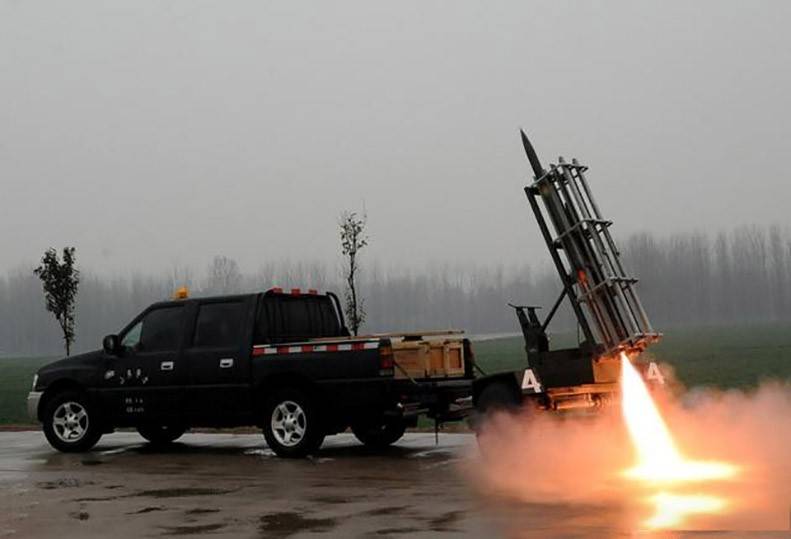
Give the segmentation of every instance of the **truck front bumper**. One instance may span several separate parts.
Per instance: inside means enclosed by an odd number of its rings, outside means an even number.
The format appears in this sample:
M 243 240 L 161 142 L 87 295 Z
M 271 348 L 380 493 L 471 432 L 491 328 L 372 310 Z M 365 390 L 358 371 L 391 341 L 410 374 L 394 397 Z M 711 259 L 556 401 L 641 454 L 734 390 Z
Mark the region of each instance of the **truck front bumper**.
M 31 421 L 38 422 L 38 411 L 40 400 L 41 400 L 42 392 L 38 391 L 31 391 L 27 398 L 27 406 L 28 416 Z

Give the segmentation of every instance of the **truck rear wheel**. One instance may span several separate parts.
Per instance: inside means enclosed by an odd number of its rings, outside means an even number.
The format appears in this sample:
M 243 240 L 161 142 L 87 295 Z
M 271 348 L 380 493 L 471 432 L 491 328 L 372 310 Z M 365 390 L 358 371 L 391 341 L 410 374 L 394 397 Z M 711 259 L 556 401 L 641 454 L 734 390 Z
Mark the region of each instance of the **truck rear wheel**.
M 387 420 L 375 425 L 368 424 L 352 425 L 352 431 L 357 439 L 366 446 L 371 448 L 382 449 L 391 445 L 396 442 L 404 435 L 406 428 L 406 423 L 400 419 Z
M 312 402 L 303 391 L 296 389 L 285 389 L 277 392 L 267 400 L 264 411 L 263 433 L 268 445 L 279 457 L 290 458 L 301 458 L 318 451 L 323 441 L 324 435 L 318 413 Z
M 158 446 L 166 445 L 173 442 L 182 436 L 186 432 L 186 428 L 179 426 L 151 425 L 140 425 L 137 429 L 139 434 L 153 445 Z
M 103 429 L 98 414 L 84 393 L 72 390 L 67 390 L 53 396 L 46 404 L 42 415 L 43 431 L 49 443 L 56 449 L 63 452 L 82 452 L 90 450 L 102 436 Z

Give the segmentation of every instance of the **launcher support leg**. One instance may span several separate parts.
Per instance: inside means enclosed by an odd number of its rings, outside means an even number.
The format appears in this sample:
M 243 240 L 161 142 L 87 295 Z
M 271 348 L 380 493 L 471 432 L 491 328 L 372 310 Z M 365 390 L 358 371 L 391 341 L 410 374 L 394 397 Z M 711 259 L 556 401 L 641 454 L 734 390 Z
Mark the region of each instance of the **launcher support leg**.
M 545 332 L 548 326 L 567 293 L 567 290 L 564 288 L 548 314 L 542 326 L 540 331 Z

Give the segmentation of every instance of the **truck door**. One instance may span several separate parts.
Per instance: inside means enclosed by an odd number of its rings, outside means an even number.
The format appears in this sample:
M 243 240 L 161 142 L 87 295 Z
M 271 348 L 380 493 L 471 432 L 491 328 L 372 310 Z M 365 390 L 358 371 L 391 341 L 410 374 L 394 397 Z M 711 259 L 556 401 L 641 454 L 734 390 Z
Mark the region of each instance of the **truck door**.
M 187 391 L 187 413 L 192 425 L 229 425 L 239 422 L 245 414 L 249 415 L 251 408 L 251 390 L 249 382 L 250 367 L 249 362 L 252 345 L 252 322 L 250 318 L 255 306 L 255 296 L 238 298 L 220 298 L 202 301 L 198 304 L 191 341 L 185 350 L 184 356 L 189 372 L 189 383 Z
M 122 335 L 122 354 L 113 358 L 109 369 L 105 374 L 105 381 L 117 396 L 115 400 L 116 413 L 122 423 L 156 422 L 162 424 L 171 424 L 180 420 L 183 386 L 187 375 L 178 355 L 185 328 L 185 305 L 168 305 L 153 308 L 145 313 L 131 328 Z

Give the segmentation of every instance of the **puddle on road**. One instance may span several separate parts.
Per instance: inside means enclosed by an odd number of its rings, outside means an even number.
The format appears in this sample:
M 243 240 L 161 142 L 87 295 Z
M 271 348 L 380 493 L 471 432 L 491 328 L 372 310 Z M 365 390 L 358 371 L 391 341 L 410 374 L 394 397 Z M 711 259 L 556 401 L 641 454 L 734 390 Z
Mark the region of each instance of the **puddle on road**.
M 40 482 L 36 483 L 36 487 L 46 490 L 50 490 L 64 488 L 75 488 L 95 484 L 91 481 L 85 482 L 73 477 L 66 477 L 51 481 Z
M 412 459 L 420 459 L 431 458 L 445 461 L 452 460 L 458 460 L 456 454 L 448 451 L 444 448 L 433 448 L 431 449 L 407 454 L 406 457 Z
M 268 457 L 266 458 L 275 457 L 274 452 L 269 449 L 251 449 L 244 451 L 243 455 L 251 456 Z
M 127 515 L 138 515 L 150 513 L 152 512 L 163 511 L 166 509 L 161 506 L 148 506 L 139 510 L 127 513 Z
M 195 508 L 185 511 L 185 515 L 199 515 L 217 513 L 221 510 L 214 508 Z
M 360 496 L 346 496 L 324 495 L 320 495 L 309 498 L 309 501 L 319 504 L 336 505 L 344 504 L 352 502 L 356 499 L 360 499 Z
M 170 488 L 166 489 L 162 489 L 146 490 L 128 494 L 102 497 L 86 497 L 74 499 L 75 502 L 97 502 L 112 501 L 121 499 L 138 497 L 159 499 L 168 498 L 195 497 L 202 496 L 217 496 L 235 492 L 239 489 L 196 488 Z
M 386 507 L 376 508 L 363 512 L 362 515 L 373 517 L 378 517 L 394 515 L 402 513 L 410 508 L 410 506 L 388 506 Z
M 400 528 L 385 528 L 377 530 L 373 533 L 378 536 L 405 535 L 421 532 L 425 530 L 415 527 L 402 527 Z
M 76 511 L 78 512 L 73 512 L 69 513 L 69 516 L 74 519 L 82 521 L 88 520 L 90 517 L 89 513 L 86 511 Z
M 129 497 L 175 498 L 178 497 L 203 496 L 212 496 L 226 494 L 233 492 L 235 490 L 212 488 L 170 488 L 166 489 L 158 489 L 141 491 L 134 494 L 130 494 Z
M 137 449 L 144 447 L 144 444 L 138 444 L 134 445 L 123 446 L 118 448 L 100 451 L 99 454 L 104 455 L 115 455 L 125 453 Z
M 300 514 L 295 512 L 279 512 L 261 516 L 259 529 L 265 537 L 277 538 L 282 539 L 301 532 L 313 532 L 320 533 L 329 531 L 337 526 L 337 518 L 314 518 L 304 517 Z
M 451 511 L 437 517 L 432 518 L 427 521 L 429 527 L 432 531 L 439 532 L 457 532 L 459 531 L 456 525 L 464 515 L 464 511 Z
M 225 524 L 219 523 L 214 524 L 198 525 L 189 525 L 169 527 L 162 527 L 163 532 L 162 535 L 169 536 L 196 535 L 215 532 L 225 527 Z

